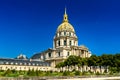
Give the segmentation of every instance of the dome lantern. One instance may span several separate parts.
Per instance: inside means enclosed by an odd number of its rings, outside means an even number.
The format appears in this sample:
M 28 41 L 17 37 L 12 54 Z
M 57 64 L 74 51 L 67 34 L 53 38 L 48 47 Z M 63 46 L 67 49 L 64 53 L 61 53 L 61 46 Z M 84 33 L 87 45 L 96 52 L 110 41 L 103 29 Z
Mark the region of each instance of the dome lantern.
M 68 17 L 66 12 L 66 8 L 65 7 L 65 12 L 63 18 L 63 22 L 68 22 Z
M 68 21 L 68 16 L 66 11 L 66 7 L 65 10 L 63 17 L 63 22 L 58 26 L 57 31 L 58 32 L 66 31 L 75 33 L 75 31 L 73 27 Z

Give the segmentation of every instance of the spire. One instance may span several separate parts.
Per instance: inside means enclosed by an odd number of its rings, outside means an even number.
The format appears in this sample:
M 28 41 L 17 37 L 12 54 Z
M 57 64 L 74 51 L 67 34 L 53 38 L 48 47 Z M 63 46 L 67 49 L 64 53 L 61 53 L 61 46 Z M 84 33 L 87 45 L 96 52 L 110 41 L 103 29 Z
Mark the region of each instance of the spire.
M 65 8 L 65 12 L 63 18 L 63 22 L 68 22 L 68 18 L 66 10 L 66 6 Z
M 65 8 L 65 15 L 66 13 L 66 6 Z

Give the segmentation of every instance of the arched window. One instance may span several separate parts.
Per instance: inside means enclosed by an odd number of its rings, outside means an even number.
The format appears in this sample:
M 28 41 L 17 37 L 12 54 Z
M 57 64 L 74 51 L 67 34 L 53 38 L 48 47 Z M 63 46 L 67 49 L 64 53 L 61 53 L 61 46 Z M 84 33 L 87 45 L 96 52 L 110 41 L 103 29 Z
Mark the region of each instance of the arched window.
M 70 55 L 68 51 L 67 54 L 68 57 Z
M 58 52 L 58 57 L 60 57 L 60 52 Z
M 61 32 L 59 34 L 61 37 Z
M 71 45 L 71 40 L 69 43 L 70 47 Z
M 71 32 L 69 32 L 69 36 L 71 36 Z
M 51 53 L 48 53 L 48 56 L 51 57 Z
M 58 46 L 60 46 L 60 39 L 58 42 Z
M 84 50 L 81 50 L 81 53 L 84 54 Z
M 64 32 L 64 35 L 66 35 L 66 32 Z
M 66 46 L 66 40 L 64 40 L 64 46 Z

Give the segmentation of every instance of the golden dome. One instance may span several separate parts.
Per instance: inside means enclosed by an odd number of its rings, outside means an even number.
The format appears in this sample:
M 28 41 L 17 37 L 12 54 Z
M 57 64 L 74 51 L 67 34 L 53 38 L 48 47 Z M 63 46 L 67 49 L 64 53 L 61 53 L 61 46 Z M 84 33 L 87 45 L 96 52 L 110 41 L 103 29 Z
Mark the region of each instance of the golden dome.
M 70 23 L 66 22 L 64 22 L 58 26 L 57 32 L 66 31 L 71 32 L 75 32 L 73 27 Z
M 59 25 L 57 31 L 57 32 L 66 31 L 71 32 L 75 32 L 73 27 L 68 21 L 68 17 L 66 11 L 66 7 L 65 9 L 65 13 L 63 17 L 63 21 L 62 24 Z

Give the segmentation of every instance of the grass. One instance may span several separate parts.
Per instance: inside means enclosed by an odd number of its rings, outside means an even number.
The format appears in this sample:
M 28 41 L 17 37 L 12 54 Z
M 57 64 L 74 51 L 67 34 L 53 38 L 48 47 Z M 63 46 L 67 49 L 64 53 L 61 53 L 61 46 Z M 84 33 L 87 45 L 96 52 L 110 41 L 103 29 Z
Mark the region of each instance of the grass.
M 74 77 L 75 76 L 92 76 L 90 75 L 95 76 L 108 76 L 112 75 L 116 76 L 120 75 L 120 73 L 111 73 L 113 74 L 109 73 L 105 73 L 101 74 L 97 72 L 97 73 L 94 74 L 93 72 L 88 72 L 90 71 L 86 72 L 74 71 L 69 72 L 71 71 L 58 72 L 48 71 L 44 72 L 46 71 L 12 71 L 9 70 L 5 71 L 0 71 L 0 77 L 32 77 L 36 76 L 43 77 L 48 76 L 49 77 L 53 77 L 66 76 Z

